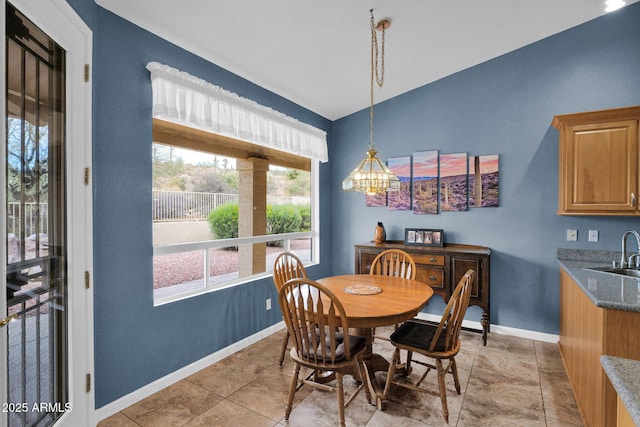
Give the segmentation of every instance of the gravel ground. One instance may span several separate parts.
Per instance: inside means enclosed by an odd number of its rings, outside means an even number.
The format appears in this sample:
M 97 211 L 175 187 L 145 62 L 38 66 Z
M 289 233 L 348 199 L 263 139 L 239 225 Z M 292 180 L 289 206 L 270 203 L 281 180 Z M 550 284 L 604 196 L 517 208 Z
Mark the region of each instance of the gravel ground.
M 201 279 L 203 275 L 204 263 L 202 251 L 197 251 L 170 255 L 166 255 L 154 257 L 153 267 L 154 269 L 154 289 L 166 287 L 191 281 Z M 232 273 L 238 271 L 238 252 L 229 250 L 216 249 L 212 251 L 210 262 L 210 270 L 212 276 L 222 275 Z M 310 246 L 310 239 L 291 242 L 291 250 L 302 249 L 308 249 Z M 267 246 L 267 255 L 283 251 L 282 247 L 273 247 Z

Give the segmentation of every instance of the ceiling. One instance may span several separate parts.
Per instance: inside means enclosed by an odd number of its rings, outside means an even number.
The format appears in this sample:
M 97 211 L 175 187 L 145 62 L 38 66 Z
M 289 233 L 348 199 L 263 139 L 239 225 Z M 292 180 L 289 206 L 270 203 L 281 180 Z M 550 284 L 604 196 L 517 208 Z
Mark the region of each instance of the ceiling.
M 280 95 L 333 121 L 369 106 L 370 46 L 369 10 L 373 8 L 376 20 L 391 19 L 391 26 L 386 33 L 385 78 L 384 87 L 375 91 L 375 102 L 380 102 L 590 20 L 604 14 L 604 0 L 458 0 L 454 1 L 412 0 L 326 0 L 320 1 L 297 0 L 96 0 L 97 4 L 143 28 L 254 83 Z M 628 5 L 639 0 L 628 0 Z M 166 64 L 179 68 L 179 64 Z

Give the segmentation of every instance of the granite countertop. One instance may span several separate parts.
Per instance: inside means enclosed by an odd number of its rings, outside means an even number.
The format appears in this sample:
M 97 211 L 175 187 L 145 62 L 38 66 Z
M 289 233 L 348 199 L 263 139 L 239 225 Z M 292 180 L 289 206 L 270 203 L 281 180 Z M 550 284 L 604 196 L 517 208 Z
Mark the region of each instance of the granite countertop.
M 620 254 L 616 252 L 602 251 L 579 251 L 558 249 L 558 261 L 560 265 L 578 285 L 597 307 L 618 310 L 640 312 L 640 279 L 615 274 L 589 270 L 588 268 L 611 266 L 614 259 L 619 259 Z
M 601 364 L 620 398 L 624 404 L 632 419 L 636 425 L 640 425 L 640 361 L 603 355 L 600 359 Z

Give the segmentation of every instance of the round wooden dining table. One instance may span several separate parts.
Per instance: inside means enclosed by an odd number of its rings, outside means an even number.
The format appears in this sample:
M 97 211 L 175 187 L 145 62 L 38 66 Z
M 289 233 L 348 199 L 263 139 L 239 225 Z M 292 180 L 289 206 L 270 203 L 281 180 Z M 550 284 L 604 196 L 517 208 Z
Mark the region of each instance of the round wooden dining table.
M 355 329 L 358 335 L 366 337 L 367 341 L 365 355 L 368 377 L 364 379 L 379 410 L 386 410 L 386 398 L 383 393 L 383 387 L 375 381 L 375 372 L 388 370 L 389 362 L 380 355 L 373 353 L 372 348 L 373 337 L 372 332 L 373 328 L 401 323 L 416 316 L 427 303 L 434 293 L 431 287 L 420 281 L 391 276 L 359 274 L 327 277 L 317 280 L 337 296 L 344 308 L 347 316 L 349 327 Z

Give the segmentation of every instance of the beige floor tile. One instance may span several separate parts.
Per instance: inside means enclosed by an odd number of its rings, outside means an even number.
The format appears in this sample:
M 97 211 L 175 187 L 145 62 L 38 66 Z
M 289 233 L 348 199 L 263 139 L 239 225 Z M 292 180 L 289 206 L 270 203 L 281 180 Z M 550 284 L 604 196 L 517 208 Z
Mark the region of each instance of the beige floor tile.
M 472 371 L 466 393 L 470 396 L 474 396 L 478 401 L 483 400 L 497 401 L 504 405 L 510 405 L 540 412 L 544 411 L 542 395 L 539 381 L 518 377 L 512 377 L 499 372 L 484 370 L 480 368 L 474 367 Z
M 303 400 L 298 406 L 294 407 L 290 415 L 288 422 L 282 421 L 281 422 L 291 427 L 301 426 L 306 427 L 311 426 L 315 427 L 334 426 L 338 425 L 337 399 L 336 394 L 320 390 L 313 390 L 308 397 Z M 376 410 L 375 406 L 369 405 L 367 401 L 363 390 L 345 410 L 345 422 L 347 426 L 365 426 L 373 414 Z M 354 384 L 347 381 L 345 383 L 345 392 L 349 393 L 353 390 Z
M 444 420 L 436 372 L 431 370 L 420 386 L 427 392 L 419 392 L 395 385 L 391 387 L 389 393 L 388 413 L 406 417 L 432 425 L 440 425 Z M 458 372 L 461 388 L 461 395 L 457 395 L 453 378 L 449 373 L 446 377 L 445 382 L 447 389 L 447 406 L 449 413 L 449 424 L 454 426 L 463 403 L 464 394 L 468 384 L 471 367 L 458 364 Z M 426 368 L 420 367 L 412 372 L 408 379 L 415 384 Z
M 530 354 L 534 354 L 534 340 L 526 338 L 516 337 L 516 336 L 500 334 L 490 334 L 489 339 L 488 337 L 486 348 L 496 348 L 509 351 L 514 354 L 521 353 L 529 355 Z
M 245 348 L 234 354 L 237 357 L 257 365 L 267 368 L 275 368 L 279 367 L 279 359 L 283 340 L 286 335 L 286 331 L 283 329 L 256 343 Z M 289 361 L 288 350 L 285 354 L 285 362 Z M 291 342 L 288 342 L 288 348 L 291 349 Z
M 139 427 L 139 425 L 130 419 L 122 413 L 118 413 L 98 423 L 97 427 Z
M 276 425 L 277 423 L 240 405 L 238 405 L 228 400 L 223 400 L 205 412 L 184 425 L 186 427 L 209 427 L 213 426 L 220 427 L 236 427 L 240 426 L 249 427 L 271 427 Z
M 458 420 L 457 427 L 511 427 L 515 426 L 522 427 L 545 427 L 546 423 L 545 419 L 544 412 L 515 407 L 510 405 L 505 405 L 498 401 L 492 401 L 490 396 L 475 397 L 467 394 Z
M 566 388 L 570 389 L 571 387 L 568 378 L 564 369 L 556 370 L 551 370 L 539 369 L 539 372 L 541 384 L 542 387 L 549 386 L 554 386 Z
M 480 331 L 465 330 L 463 329 L 460 333 L 460 338 L 463 344 L 465 343 L 468 345 L 477 347 L 482 345 L 482 335 Z
M 456 395 L 455 391 L 447 394 L 447 404 L 449 415 L 449 424 L 446 424 L 443 414 L 441 400 L 439 393 L 436 385 L 435 389 L 431 388 L 427 393 L 396 387 L 392 388 L 386 410 L 384 415 L 396 417 L 401 419 L 405 418 L 432 426 L 455 426 L 462 406 L 463 396 Z
M 154 427 L 163 426 L 179 426 L 202 413 L 221 400 L 220 396 L 185 380 L 183 380 L 121 411 L 127 416 L 141 426 L 150 426 Z
M 542 393 L 545 406 L 545 413 L 547 418 L 561 421 L 573 424 L 578 424 L 582 422 L 572 390 L 564 387 L 548 386 L 544 386 L 542 389 Z
M 512 377 L 518 377 L 532 381 L 539 381 L 539 375 L 535 358 L 524 358 L 519 355 L 515 356 L 504 350 L 500 350 L 493 348 L 487 348 L 479 351 L 475 358 L 473 366 L 486 370 L 490 370 L 502 373 Z
M 583 425 L 581 421 L 577 424 L 570 423 L 558 420 L 547 418 L 547 427 L 582 427 Z
M 560 355 L 560 352 L 556 343 L 551 343 L 536 341 L 534 343 L 537 362 L 540 369 L 551 371 L 564 371 L 564 369 Z
M 428 427 L 429 425 L 421 421 L 413 419 L 407 416 L 400 414 L 396 414 L 388 412 L 376 411 L 367 424 L 366 427 Z
M 235 355 L 232 355 L 215 364 L 212 365 L 188 377 L 187 380 L 219 395 L 224 397 L 228 396 L 256 378 L 265 371 L 265 368 L 252 363 Z
M 229 396 L 228 399 L 236 403 L 276 421 L 280 420 L 284 417 L 291 379 L 292 377 L 274 369 L 266 372 L 255 379 Z M 314 390 L 311 386 L 304 386 L 296 392 L 294 399 L 294 408 Z

